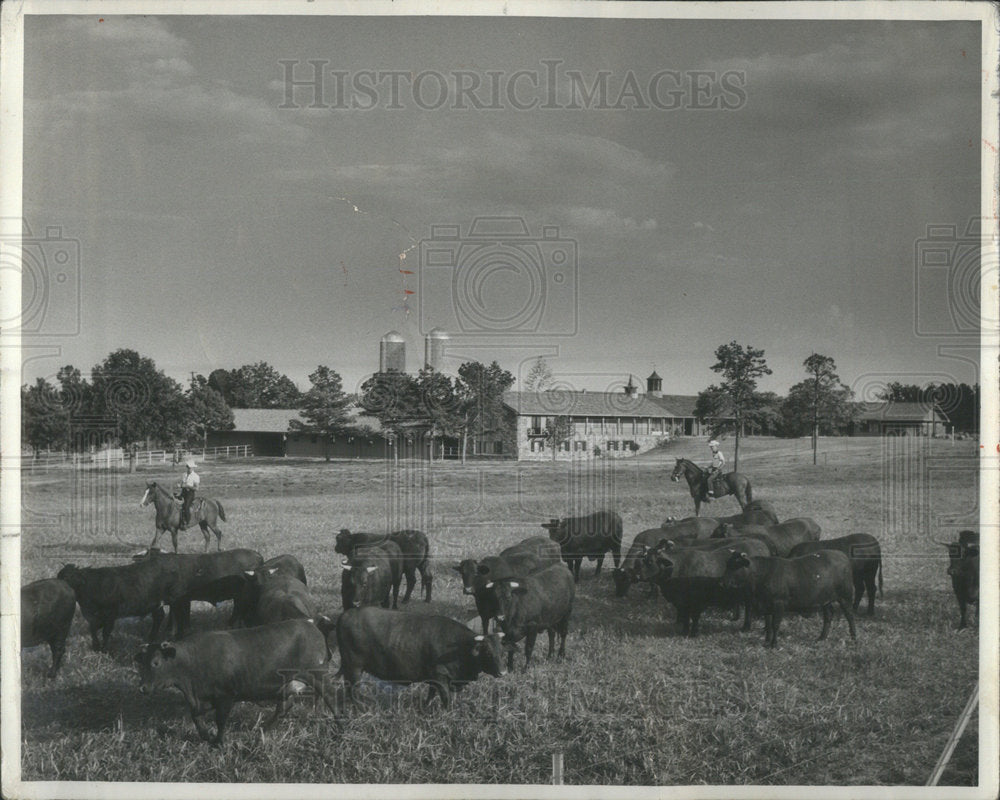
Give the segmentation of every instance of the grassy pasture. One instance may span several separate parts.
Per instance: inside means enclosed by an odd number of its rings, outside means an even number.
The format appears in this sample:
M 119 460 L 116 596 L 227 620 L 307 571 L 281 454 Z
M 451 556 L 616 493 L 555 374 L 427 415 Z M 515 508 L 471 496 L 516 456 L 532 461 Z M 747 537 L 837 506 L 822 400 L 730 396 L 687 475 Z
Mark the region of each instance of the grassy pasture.
M 977 678 L 978 636 L 955 631 L 958 612 L 945 571 L 945 550 L 929 541 L 975 525 L 977 485 L 974 444 L 868 439 L 825 440 L 819 466 L 813 467 L 804 442 L 751 438 L 741 450 L 741 469 L 751 477 L 756 496 L 773 502 L 781 518 L 812 516 L 823 526 L 823 538 L 870 531 L 884 546 L 885 592 L 873 619 L 858 617 L 858 643 L 852 643 L 838 611 L 828 641 L 816 643 L 822 617 L 786 618 L 779 650 L 765 651 L 760 620 L 749 635 L 718 611 L 705 614 L 697 640 L 681 639 L 674 630 L 672 609 L 637 586 L 624 601 L 613 596 L 609 558 L 599 579 L 585 561 L 564 661 L 546 661 L 543 635 L 532 667 L 495 681 L 487 676 L 461 693 L 448 713 L 435 703 L 425 715 L 418 706 L 425 687 L 392 692 L 369 685 L 370 700 L 339 727 L 328 713 L 301 701 L 273 731 L 263 734 L 259 722 L 272 708 L 244 702 L 236 706 L 221 750 L 200 743 L 179 693 L 139 694 L 131 658 L 148 629 L 148 620 L 121 620 L 106 655 L 91 653 L 85 622 L 77 614 L 64 667 L 55 681 L 46 682 L 47 647 L 23 651 L 23 779 L 30 780 L 329 782 L 549 783 L 552 751 L 564 752 L 566 784 L 923 784 Z M 614 506 L 624 517 L 626 546 L 638 531 L 693 512 L 686 485 L 668 482 L 674 455 L 705 456 L 702 442 L 678 445 L 626 461 L 572 467 L 566 464 L 404 464 L 274 461 L 210 463 L 201 470 L 205 494 L 223 499 L 227 514 L 223 547 L 254 547 L 267 557 L 289 551 L 304 563 L 312 592 L 329 613 L 339 612 L 339 556 L 333 553 L 333 536 L 342 526 L 365 531 L 414 527 L 427 531 L 436 560 L 433 603 L 415 598 L 398 613 L 441 613 L 466 621 L 476 613 L 450 566 L 462 557 L 488 554 L 540 530 L 547 517 Z M 96 566 L 123 562 L 152 538 L 153 511 L 138 506 L 146 479 L 173 482 L 181 472 L 142 467 L 135 475 L 53 470 L 24 475 L 22 582 L 53 576 L 65 562 Z M 977 783 L 975 721 L 963 737 L 943 783 L 962 785 Z M 195 629 L 223 626 L 230 610 L 195 604 Z M 199 530 L 181 533 L 181 552 L 202 549 Z M 728 497 L 711 504 L 706 513 L 733 514 L 739 506 Z

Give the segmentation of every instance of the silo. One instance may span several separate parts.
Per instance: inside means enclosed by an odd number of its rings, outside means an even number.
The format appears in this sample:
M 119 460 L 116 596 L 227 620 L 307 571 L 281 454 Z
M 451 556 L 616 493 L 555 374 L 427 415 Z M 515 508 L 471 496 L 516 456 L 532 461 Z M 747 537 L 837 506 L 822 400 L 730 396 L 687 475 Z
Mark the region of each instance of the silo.
M 390 331 L 383 336 L 380 343 L 379 372 L 395 371 L 400 373 L 405 372 L 405 340 L 397 331 Z
M 438 371 L 442 370 L 447 343 L 450 337 L 445 331 L 439 328 L 433 328 L 425 337 L 425 366 Z

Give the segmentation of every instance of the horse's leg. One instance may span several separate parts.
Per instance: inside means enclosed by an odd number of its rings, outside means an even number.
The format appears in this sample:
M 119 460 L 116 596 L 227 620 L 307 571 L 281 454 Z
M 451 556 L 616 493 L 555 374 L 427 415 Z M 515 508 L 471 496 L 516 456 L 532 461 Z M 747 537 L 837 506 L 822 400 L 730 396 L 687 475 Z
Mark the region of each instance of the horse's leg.
M 200 518 L 199 522 L 199 526 L 203 534 L 204 540 L 204 552 L 208 552 L 211 537 L 208 528 L 208 524 L 206 520 Z
M 214 524 L 209 523 L 209 527 L 211 528 L 215 535 L 217 539 L 217 550 L 221 552 L 221 543 L 222 533 L 221 529 Z
M 154 538 L 150 546 L 150 550 L 151 549 L 157 548 L 158 539 L 163 530 L 162 528 L 156 527 L 155 529 Z
M 176 527 L 171 527 L 170 530 L 173 545 L 174 553 L 178 553 L 178 531 Z

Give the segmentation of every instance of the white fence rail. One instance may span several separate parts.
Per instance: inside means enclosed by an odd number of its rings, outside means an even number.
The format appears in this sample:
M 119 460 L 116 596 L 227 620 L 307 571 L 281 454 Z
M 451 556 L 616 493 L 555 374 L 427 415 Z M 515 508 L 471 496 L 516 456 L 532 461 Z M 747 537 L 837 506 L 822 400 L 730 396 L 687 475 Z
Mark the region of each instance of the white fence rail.
M 57 467 L 85 468 L 128 469 L 130 460 L 130 452 L 119 447 L 88 453 L 51 452 L 36 454 L 23 454 L 21 460 L 21 468 L 31 471 Z M 253 456 L 253 447 L 248 445 L 236 445 L 203 449 L 165 450 L 142 450 L 134 452 L 136 465 L 171 464 L 180 464 L 192 457 L 199 462 L 249 458 Z

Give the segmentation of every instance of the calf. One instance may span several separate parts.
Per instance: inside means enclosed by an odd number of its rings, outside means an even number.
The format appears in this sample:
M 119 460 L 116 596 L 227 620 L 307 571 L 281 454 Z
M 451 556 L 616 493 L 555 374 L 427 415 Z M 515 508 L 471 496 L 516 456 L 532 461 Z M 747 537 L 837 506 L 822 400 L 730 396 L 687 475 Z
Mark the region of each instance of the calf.
M 72 564 L 65 565 L 58 574 L 58 578 L 64 581 L 72 588 L 84 617 L 88 623 L 92 639 L 92 646 L 95 651 L 106 650 L 116 619 L 128 617 L 143 617 L 152 613 L 153 623 L 149 638 L 150 643 L 154 640 L 165 616 L 163 604 L 176 594 L 174 586 L 179 582 L 176 562 L 153 559 L 116 567 L 79 568 Z M 103 641 L 98 641 L 98 630 L 103 630 Z
M 324 693 L 323 674 L 328 666 L 329 652 L 325 636 L 311 619 L 285 621 L 242 630 L 200 632 L 181 642 L 164 642 L 159 645 L 145 645 L 135 655 L 141 681 L 140 690 L 144 693 L 157 689 L 177 688 L 182 692 L 201 740 L 214 745 L 222 744 L 226 721 L 236 701 L 277 702 L 275 713 L 265 726 L 271 727 L 286 709 L 289 694 L 311 687 L 335 714 L 337 710 Z M 213 736 L 202 716 L 214 709 L 217 733 Z
M 425 602 L 431 602 L 433 577 L 431 570 L 431 559 L 427 536 L 419 530 L 402 530 L 387 534 L 352 532 L 345 528 L 340 531 L 336 538 L 335 552 L 340 553 L 350 558 L 355 548 L 359 546 L 383 544 L 388 541 L 394 542 L 399 548 L 402 555 L 401 567 L 407 582 L 403 603 L 408 602 L 416 582 L 416 572 L 419 571 L 421 578 L 421 588 L 424 593 Z
M 623 524 L 619 514 L 604 510 L 586 516 L 551 520 L 541 526 L 549 531 L 549 537 L 559 545 L 563 559 L 570 567 L 573 573 L 574 580 L 578 582 L 582 558 L 586 557 L 592 561 L 597 560 L 595 576 L 599 575 L 602 567 L 605 553 L 610 550 L 612 554 L 615 567 L 619 567 L 622 538 Z
M 253 605 L 248 610 L 250 625 L 261 625 L 299 618 L 308 619 L 317 617 L 318 613 L 317 607 L 305 584 L 295 577 L 284 572 L 279 567 L 261 568 L 245 572 L 252 587 Z
M 66 643 L 76 608 L 76 597 L 70 585 L 60 579 L 43 579 L 31 583 L 21 588 L 21 647 L 26 648 L 48 643 L 53 662 L 46 676 L 51 679 L 55 677 L 62 663 L 66 648 Z
M 514 644 L 525 639 L 525 670 L 528 666 L 538 633 L 544 631 L 548 633 L 549 644 L 548 657 L 552 658 L 556 632 L 560 637 L 559 657 L 565 655 L 565 642 L 575 594 L 574 578 L 564 564 L 557 564 L 523 578 L 492 581 L 487 583 L 484 588 L 492 590 L 495 596 L 498 609 L 496 618 L 508 641 Z M 508 653 L 508 669 L 513 670 L 514 650 Z
M 874 616 L 876 574 L 878 578 L 878 595 L 882 597 L 882 563 L 880 546 L 876 538 L 868 534 L 860 533 L 827 540 L 803 542 L 794 546 L 789 553 L 789 557 L 798 557 L 822 550 L 836 550 L 842 552 L 850 558 L 851 562 L 854 586 L 853 610 L 857 612 L 863 595 L 867 590 L 868 598 L 867 616 Z
M 351 557 L 342 561 L 342 603 L 344 609 L 369 605 L 380 605 L 386 609 L 390 606 L 390 590 L 392 595 L 392 608 L 397 608 L 399 588 L 402 576 L 402 556 L 399 548 L 394 542 L 388 541 L 380 545 L 357 547 L 353 549 Z
M 373 607 L 348 609 L 337 622 L 337 640 L 347 696 L 352 697 L 354 688 L 364 671 L 382 680 L 404 685 L 416 683 L 430 683 L 425 705 L 438 693 L 444 708 L 450 707 L 451 694 L 477 679 L 481 671 L 499 678 L 505 673 L 502 662 L 501 641 L 503 634 L 476 635 L 461 623 L 447 617 L 434 615 L 399 614 Z
M 751 623 L 750 593 L 742 587 L 724 587 L 722 583 L 728 560 L 733 553 L 744 551 L 758 555 L 769 554 L 766 544 L 757 540 L 726 540 L 726 546 L 713 548 L 709 541 L 698 547 L 675 548 L 669 539 L 646 553 L 643 559 L 643 570 L 646 578 L 659 587 L 664 599 L 675 607 L 683 636 L 696 637 L 701 614 L 709 605 L 735 609 L 738 615 L 739 605 L 745 606 L 743 631 L 749 631 Z
M 727 524 L 721 525 L 718 531 L 713 535 L 717 537 L 728 536 L 741 536 L 750 535 L 763 536 L 771 540 L 777 548 L 779 557 L 787 557 L 793 546 L 802 542 L 819 540 L 822 528 L 811 518 L 794 518 L 781 523 L 766 526 L 756 525 L 740 525 L 734 526 Z
M 959 630 L 967 628 L 967 611 L 969 605 L 976 605 L 978 610 L 979 588 L 979 553 L 980 535 L 973 531 L 965 530 L 960 532 L 958 542 L 950 543 L 939 542 L 949 549 L 949 566 L 947 572 L 951 579 L 952 585 L 960 610 Z
M 852 611 L 853 577 L 850 559 L 840 551 L 821 550 L 813 554 L 790 559 L 771 557 L 753 557 L 744 552 L 732 553 L 727 564 L 723 584 L 730 589 L 749 588 L 754 605 L 765 616 L 765 646 L 776 647 L 778 631 L 783 614 L 787 611 L 811 612 L 818 608 L 823 610 L 823 626 L 819 640 L 825 639 L 828 633 L 832 616 L 832 603 L 837 602 L 848 622 L 851 638 L 857 639 Z

